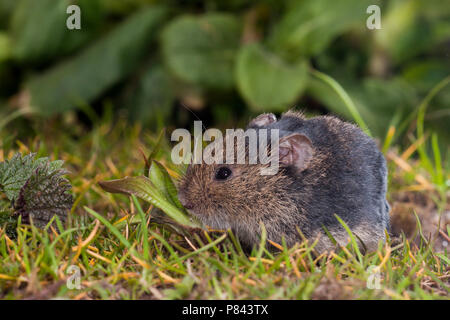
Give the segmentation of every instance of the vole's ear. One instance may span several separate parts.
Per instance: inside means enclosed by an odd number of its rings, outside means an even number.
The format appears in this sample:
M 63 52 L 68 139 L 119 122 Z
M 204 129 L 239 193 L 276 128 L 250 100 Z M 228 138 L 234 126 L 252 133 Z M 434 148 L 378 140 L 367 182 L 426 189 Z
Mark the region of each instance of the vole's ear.
M 295 133 L 284 137 L 280 139 L 279 144 L 279 160 L 281 164 L 288 165 L 292 165 L 296 167 L 300 172 L 307 168 L 309 164 L 313 157 L 314 151 L 311 140 L 303 134 Z
M 277 121 L 276 117 L 274 114 L 270 113 L 265 113 L 258 116 L 249 122 L 247 128 L 263 127 L 268 125 L 272 123 Z

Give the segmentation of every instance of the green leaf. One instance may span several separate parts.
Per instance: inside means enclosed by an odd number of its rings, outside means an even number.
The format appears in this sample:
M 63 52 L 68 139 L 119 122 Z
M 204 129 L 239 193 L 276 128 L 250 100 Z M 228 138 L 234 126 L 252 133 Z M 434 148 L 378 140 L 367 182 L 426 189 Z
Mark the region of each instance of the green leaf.
M 49 166 L 46 172 L 50 174 L 61 168 L 63 161 L 54 161 L 50 163 L 48 158 L 43 158 L 35 159 L 35 154 L 31 153 L 23 157 L 20 153 L 16 153 L 11 160 L 5 160 L 4 162 L 0 162 L 0 191 L 4 192 L 9 200 L 13 202 L 16 200 L 19 195 L 21 189 L 38 168 L 41 165 L 48 163 Z
M 41 0 L 37 1 L 33 0 L 21 0 L 12 18 L 11 30 L 14 41 L 13 54 L 16 59 L 22 62 L 42 62 L 69 53 L 82 45 L 92 37 L 97 26 L 101 20 L 99 0 L 80 0 L 75 3 L 81 8 L 81 30 L 69 30 L 66 26 L 66 21 L 69 16 L 66 12 L 68 6 L 75 2 L 70 0 Z
M 67 220 L 67 214 L 71 209 L 73 202 L 73 198 L 69 191 L 72 188 L 67 179 L 61 177 L 66 174 L 66 170 L 59 169 L 60 163 L 52 164 L 47 161 L 39 165 L 20 190 L 19 195 L 14 205 L 15 214 L 22 216 L 22 222 L 30 223 L 30 216 L 37 227 L 44 228 L 56 214 L 63 223 Z
M 180 202 L 177 195 L 177 190 L 169 174 L 163 165 L 156 160 L 152 160 L 148 176 L 152 183 L 157 187 L 159 191 L 163 193 L 170 202 L 181 210 L 184 210 L 184 208 Z
M 329 86 L 340 98 L 355 122 L 357 122 L 360 127 L 371 137 L 370 131 L 361 116 L 357 108 L 352 100 L 348 94 L 340 85 L 340 84 L 331 77 L 323 73 L 316 70 L 312 70 L 311 73 L 317 78 L 321 80 Z
M 2 32 L 0 32 L 0 63 L 4 61 L 9 59 L 11 55 L 11 42 L 7 34 Z
M 195 221 L 191 221 L 188 216 L 169 201 L 159 189 L 152 183 L 150 179 L 144 176 L 140 176 L 136 177 L 128 177 L 121 179 L 99 182 L 99 185 L 106 191 L 112 193 L 120 193 L 130 195 L 132 194 L 152 204 L 163 211 L 176 222 L 182 225 L 190 227 L 199 227 Z
M 308 1 L 298 0 L 294 0 L 289 2 L 284 15 L 278 25 L 277 24 L 269 38 L 269 44 L 272 49 L 290 56 L 295 57 L 299 55 L 308 56 L 314 55 L 323 51 L 334 38 L 353 27 L 366 28 L 366 10 L 371 1 L 365 0 L 341 0 L 337 1 L 321 0 Z
M 450 13 L 447 7 L 443 5 L 442 1 L 428 1 L 412 0 L 410 1 L 398 1 L 392 2 L 382 19 L 382 29 L 376 31 L 375 38 L 376 45 L 388 52 L 390 57 L 396 63 L 402 64 L 409 59 L 431 50 L 434 50 L 437 44 L 446 42 L 450 36 L 450 25 L 448 18 Z M 428 14 L 431 16 L 426 19 L 424 17 Z
M 137 209 L 139 216 L 141 220 L 141 229 L 143 248 L 143 254 L 145 259 L 149 261 L 149 251 L 150 253 L 149 246 L 148 236 L 147 221 L 146 216 L 142 208 L 139 203 L 138 199 L 133 195 L 131 195 L 134 204 Z
M 137 86 L 133 91 L 131 97 L 126 103 L 130 111 L 130 116 L 131 120 L 141 122 L 152 126 L 163 127 L 171 112 L 175 98 L 174 90 L 171 77 L 162 65 L 158 64 L 153 64 L 144 69 L 143 75 L 139 78 Z
M 447 76 L 450 72 L 450 61 L 441 60 L 437 59 L 419 59 L 413 61 L 405 67 L 401 74 L 402 78 L 409 83 L 422 92 L 426 92 L 430 90 L 441 80 Z
M 227 14 L 206 14 L 201 16 L 185 15 L 176 19 L 166 27 L 162 34 L 162 48 L 165 60 L 169 68 L 178 78 L 189 83 L 213 88 L 226 89 L 230 88 L 234 85 L 233 72 L 233 68 L 236 52 L 239 45 L 241 27 L 237 19 L 231 15 Z
M 238 56 L 236 68 L 237 84 L 242 95 L 252 108 L 256 111 L 282 111 L 291 106 L 300 95 L 307 84 L 307 62 L 302 60 L 293 64 L 289 64 L 278 56 L 266 50 L 261 46 L 257 44 L 252 44 L 242 48 Z
M 164 19 L 167 11 L 161 7 L 150 7 L 132 16 L 113 31 L 78 55 L 73 58 L 63 62 L 31 80 L 26 86 L 31 95 L 31 107 L 45 116 L 69 110 L 81 104 L 89 103 L 105 91 L 132 72 L 146 53 L 147 47 L 152 41 L 157 27 Z

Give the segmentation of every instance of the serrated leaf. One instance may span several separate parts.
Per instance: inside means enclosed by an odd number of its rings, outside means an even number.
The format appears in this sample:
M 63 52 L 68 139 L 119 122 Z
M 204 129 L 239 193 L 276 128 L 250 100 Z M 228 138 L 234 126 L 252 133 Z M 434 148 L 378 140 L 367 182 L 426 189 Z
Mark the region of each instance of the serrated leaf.
M 239 90 L 254 111 L 283 111 L 295 102 L 307 84 L 307 62 L 302 60 L 293 64 L 287 63 L 280 57 L 268 51 L 258 44 L 252 44 L 242 48 L 238 56 L 236 71 L 237 81 Z
M 68 173 L 66 170 L 60 169 L 60 161 L 52 166 L 49 162 L 39 163 L 39 165 L 32 174 L 20 190 L 18 197 L 14 204 L 15 214 L 22 216 L 22 222 L 30 223 L 30 216 L 35 225 L 42 228 L 52 219 L 54 215 L 58 216 L 62 222 L 66 222 L 67 212 L 71 209 L 73 202 L 73 198 L 69 191 L 71 187 L 67 179 L 62 176 Z
M 189 83 L 213 88 L 226 89 L 230 88 L 234 85 L 233 74 L 233 69 L 234 61 L 240 38 L 241 27 L 238 21 L 233 15 L 227 14 L 218 14 L 214 13 L 200 16 L 187 15 L 179 17 L 167 26 L 162 35 L 162 47 L 165 60 L 171 71 L 179 78 Z
M 151 152 L 147 158 L 144 154 L 145 164 L 145 170 L 144 174 L 148 175 L 149 170 L 150 168 L 151 162 L 159 151 L 166 129 L 164 127 L 160 132 L 157 138 L 153 148 Z

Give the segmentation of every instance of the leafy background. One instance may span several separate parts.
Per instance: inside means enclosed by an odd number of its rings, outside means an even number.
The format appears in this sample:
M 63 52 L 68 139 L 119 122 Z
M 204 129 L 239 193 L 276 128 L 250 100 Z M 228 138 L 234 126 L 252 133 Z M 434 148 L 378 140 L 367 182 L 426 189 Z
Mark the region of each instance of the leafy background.
M 450 132 L 448 125 L 450 118 L 450 7 L 447 0 L 263 0 L 259 1 L 241 0 L 0 0 L 0 190 L 0 280 L 0 299 L 47 299 L 51 298 L 96 299 L 448 299 L 450 291 L 450 200 Z M 160 128 L 190 127 L 193 120 L 202 119 L 205 125 L 223 128 L 245 125 L 249 118 L 267 110 L 278 114 L 292 107 L 305 110 L 307 114 L 332 113 L 367 126 L 380 143 L 389 167 L 388 201 L 391 205 L 391 231 L 401 237 L 392 238 L 375 252 L 361 256 L 355 242 L 330 255 L 311 256 L 312 243 L 302 243 L 273 255 L 263 245 L 245 255 L 233 235 L 209 232 L 190 241 L 159 224 L 167 216 L 124 195 L 113 195 L 103 190 L 124 192 L 106 181 L 143 175 L 143 154 L 154 160 L 145 164 L 145 173 L 156 187 L 151 199 L 176 193 L 167 176 L 178 180 L 182 171 L 170 161 L 170 144 Z M 47 220 L 39 209 L 49 209 L 46 192 L 60 183 L 65 214 L 72 203 L 66 229 L 60 222 L 62 214 L 43 230 L 27 224 L 24 213 L 31 212 L 34 222 Z M 66 29 L 67 5 L 78 4 L 82 11 L 82 30 L 70 31 Z M 382 30 L 366 29 L 367 5 L 381 6 Z M 82 268 L 81 290 L 71 290 L 65 285 L 71 263 Z M 367 288 L 367 281 L 374 275 L 368 268 L 374 266 L 383 274 L 380 291 Z M 175 217 L 174 207 L 162 202 L 168 217 Z M 347 92 L 358 113 L 343 101 Z M 68 169 L 71 192 L 63 176 Z M 127 182 L 141 183 L 143 178 L 133 178 Z M 166 199 L 176 206 L 176 196 Z M 11 212 L 16 212 L 22 219 L 13 219 Z M 27 157 L 13 157 L 16 151 Z
M 17 114 L 28 114 L 25 124 L 36 120 L 73 117 L 81 118 L 88 125 L 107 109 L 127 121 L 137 121 L 156 133 L 161 127 L 188 127 L 197 116 L 208 126 L 228 127 L 244 124 L 252 115 L 269 111 L 278 113 L 294 107 L 316 114 L 332 112 L 348 119 L 351 115 L 338 95 L 326 84 L 312 74 L 310 70 L 318 70 L 332 77 L 346 90 L 373 134 L 383 140 L 390 126 L 396 128 L 393 143 L 409 142 L 407 134 L 415 130 L 418 107 L 426 95 L 450 74 L 450 7 L 445 0 L 339 0 L 259 0 L 204 1 L 194 0 L 0 0 L 0 118 L 13 117 Z M 450 91 L 446 85 L 430 102 L 425 117 L 425 128 L 438 134 L 443 156 L 449 159 Z M 65 26 L 67 16 L 66 9 L 69 4 L 79 4 L 82 14 L 82 29 L 70 31 Z M 374 3 L 381 7 L 382 30 L 369 30 L 366 26 L 366 7 Z M 23 125 L 20 130 L 33 130 L 33 126 Z

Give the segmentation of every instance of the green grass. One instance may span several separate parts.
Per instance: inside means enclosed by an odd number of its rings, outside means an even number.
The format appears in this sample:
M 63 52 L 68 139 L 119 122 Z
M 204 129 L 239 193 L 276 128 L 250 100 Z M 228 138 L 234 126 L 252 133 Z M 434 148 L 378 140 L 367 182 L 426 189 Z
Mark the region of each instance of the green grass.
M 16 152 L 37 152 L 39 156 L 49 156 L 53 159 L 63 159 L 71 173 L 68 177 L 72 184 L 75 201 L 68 227 L 57 223 L 44 230 L 19 223 L 15 237 L 7 236 L 5 228 L 0 226 L 0 299 L 40 298 L 99 299 L 249 299 L 448 299 L 450 288 L 450 263 L 447 251 L 436 252 L 433 241 L 424 230 L 426 219 L 417 224 L 415 236 L 391 239 L 376 252 L 363 255 L 359 252 L 354 236 L 350 245 L 328 255 L 313 256 L 314 243 L 300 243 L 291 248 L 279 243 L 280 252 L 268 252 L 263 236 L 260 244 L 249 256 L 243 252 L 238 242 L 231 233 L 212 232 L 196 233 L 189 238 L 185 238 L 153 223 L 149 214 L 151 207 L 146 203 L 130 197 L 107 193 L 100 188 L 99 181 L 142 175 L 145 166 L 140 149 L 148 155 L 158 143 L 158 136 L 149 134 L 147 130 L 121 122 L 112 126 L 110 119 L 100 119 L 90 132 L 68 116 L 59 123 L 35 124 L 40 133 L 34 138 L 20 141 L 15 127 L 4 127 L 0 144 L 0 161 Z M 418 194 L 430 201 L 438 214 L 448 211 L 448 183 L 450 174 L 440 161 L 436 137 L 422 140 L 434 149 L 433 160 L 422 154 L 413 161 L 418 149 L 417 139 L 411 142 L 411 147 L 404 150 L 386 149 L 390 172 L 389 200 L 395 204 L 400 194 Z M 181 170 L 171 165 L 168 142 L 163 139 L 160 150 L 154 155 L 176 180 Z M 72 264 L 81 269 L 81 289 L 68 289 L 65 284 L 70 275 L 67 271 Z M 375 278 L 374 271 L 380 274 L 380 289 L 370 289 L 366 284 Z M 412 202 L 406 216 L 415 220 L 416 203 Z M 450 230 L 440 228 L 445 237 L 450 237 Z M 433 213 L 423 211 L 421 217 Z

